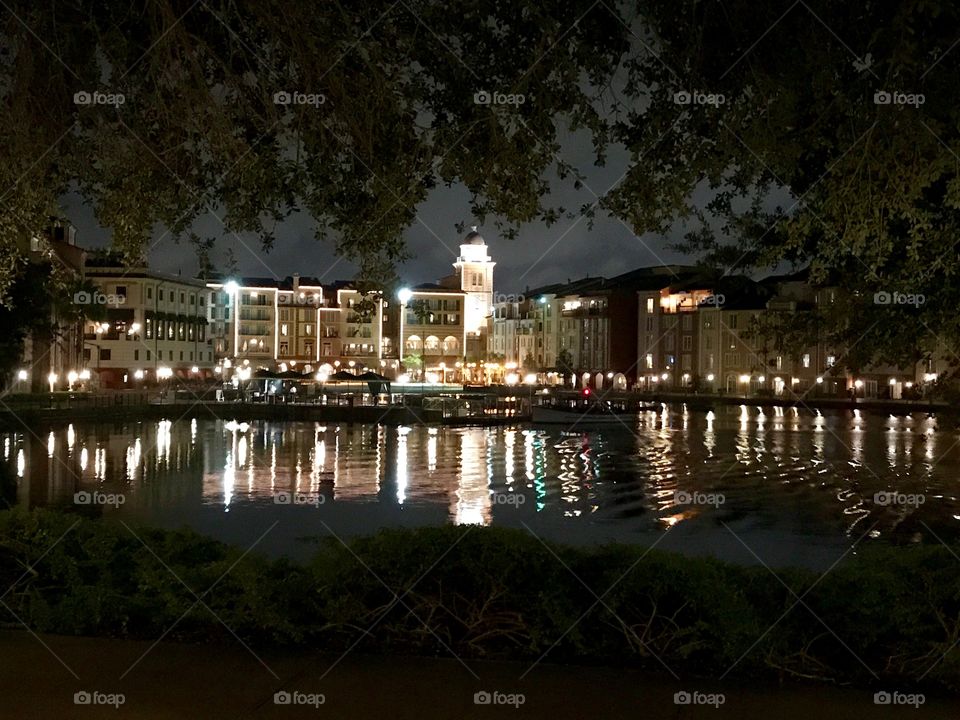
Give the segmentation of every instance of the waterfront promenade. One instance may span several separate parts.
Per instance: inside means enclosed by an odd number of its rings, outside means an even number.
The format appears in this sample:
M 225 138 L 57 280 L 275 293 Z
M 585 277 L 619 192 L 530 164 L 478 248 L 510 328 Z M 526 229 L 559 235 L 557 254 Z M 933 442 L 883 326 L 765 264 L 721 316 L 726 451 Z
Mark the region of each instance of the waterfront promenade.
M 327 387 L 322 394 L 307 396 L 248 397 L 218 400 L 213 387 L 159 390 L 26 394 L 9 397 L 0 402 L 0 427 L 16 427 L 84 421 L 104 421 L 177 417 L 207 417 L 373 423 L 393 425 L 412 424 L 481 425 L 512 424 L 530 421 L 531 404 L 575 401 L 583 397 L 579 391 L 554 387 L 498 386 L 467 388 L 459 385 L 413 384 L 403 387 L 394 386 L 390 394 L 377 396 L 352 388 Z M 649 407 L 653 404 L 684 405 L 696 410 L 710 410 L 724 406 L 795 407 L 813 410 L 856 410 L 894 414 L 925 412 L 949 415 L 960 414 L 960 406 L 942 401 L 920 400 L 898 400 L 810 396 L 764 396 L 731 394 L 613 391 L 593 391 L 591 400 L 608 401 L 627 407 Z

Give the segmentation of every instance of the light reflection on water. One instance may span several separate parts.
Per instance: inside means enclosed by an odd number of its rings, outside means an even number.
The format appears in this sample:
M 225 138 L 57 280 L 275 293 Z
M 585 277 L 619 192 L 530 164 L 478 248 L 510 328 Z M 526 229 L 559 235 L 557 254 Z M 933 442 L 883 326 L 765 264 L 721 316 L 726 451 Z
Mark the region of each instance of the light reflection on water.
M 568 431 L 547 427 L 435 428 L 199 419 L 122 424 L 72 424 L 39 437 L 29 433 L 1 434 L 4 460 L 17 478 L 16 501 L 22 505 L 70 505 L 74 493 L 83 489 L 125 493 L 122 507 L 83 509 L 164 526 L 187 525 L 230 542 L 250 543 L 277 520 L 277 529 L 261 550 L 298 555 L 302 536 L 366 534 L 384 526 L 454 523 L 526 527 L 547 538 L 575 543 L 636 542 L 682 551 L 749 561 L 743 542 L 767 562 L 829 565 L 850 542 L 867 532 L 874 541 L 900 543 L 958 539 L 957 469 L 960 463 L 959 433 L 952 423 L 925 415 L 889 416 L 857 412 L 820 414 L 791 408 L 723 407 L 709 413 L 665 406 L 637 415 L 635 427 Z M 926 495 L 920 507 L 876 506 L 873 493 L 886 490 Z M 677 504 L 675 492 L 723 493 L 726 502 L 718 506 Z M 274 503 L 280 490 L 303 494 L 317 501 L 298 508 Z M 523 496 L 522 503 L 494 503 L 493 495 Z

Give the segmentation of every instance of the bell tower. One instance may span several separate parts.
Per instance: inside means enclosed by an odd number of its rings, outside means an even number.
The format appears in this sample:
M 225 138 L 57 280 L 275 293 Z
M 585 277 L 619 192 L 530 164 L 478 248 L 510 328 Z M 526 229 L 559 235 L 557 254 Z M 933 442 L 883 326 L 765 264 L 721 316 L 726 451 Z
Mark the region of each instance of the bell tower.
M 493 304 L 493 271 L 495 264 L 488 252 L 487 245 L 474 225 L 460 246 L 460 254 L 453 266 L 460 281 L 460 289 L 465 292 L 464 328 L 468 336 L 478 337 L 486 331 L 487 320 Z

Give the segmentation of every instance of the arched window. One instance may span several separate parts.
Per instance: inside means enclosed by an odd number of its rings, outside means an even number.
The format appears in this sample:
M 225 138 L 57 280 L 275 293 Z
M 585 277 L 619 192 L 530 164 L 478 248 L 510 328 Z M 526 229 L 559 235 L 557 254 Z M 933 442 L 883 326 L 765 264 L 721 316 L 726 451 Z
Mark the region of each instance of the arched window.
M 458 354 L 459 347 L 459 343 L 456 337 L 452 336 L 447 336 L 443 341 L 443 353 L 446 355 L 454 355 Z
M 405 346 L 407 351 L 414 351 L 418 352 L 422 349 L 423 345 L 420 337 L 416 335 L 411 335 L 406 339 Z
M 435 336 L 430 335 L 426 338 L 424 342 L 424 352 L 438 352 L 440 348 L 440 343 L 439 339 Z

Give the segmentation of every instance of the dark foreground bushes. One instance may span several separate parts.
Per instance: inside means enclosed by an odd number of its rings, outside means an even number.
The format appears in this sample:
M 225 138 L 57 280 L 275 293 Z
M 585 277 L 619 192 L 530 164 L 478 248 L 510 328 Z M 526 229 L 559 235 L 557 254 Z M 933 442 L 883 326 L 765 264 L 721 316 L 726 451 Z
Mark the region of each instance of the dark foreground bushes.
M 358 643 L 357 649 L 498 658 L 537 659 L 638 665 L 712 677 L 765 674 L 850 682 L 927 683 L 960 691 L 960 562 L 946 547 L 868 548 L 825 575 L 803 570 L 770 571 L 624 546 L 578 549 L 543 544 L 530 534 L 506 529 L 451 527 L 385 531 L 352 541 L 348 549 L 335 540 L 321 541 L 311 562 L 303 565 L 248 554 L 191 532 L 135 528 L 43 510 L 0 512 L 0 591 L 9 588 L 0 607 L 4 622 L 15 623 L 11 610 L 37 632 L 148 638 L 166 637 L 192 641 L 229 638 L 227 627 L 253 646 L 300 646 L 333 651 Z

